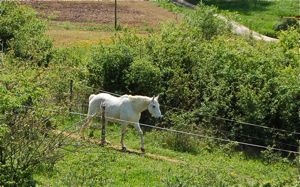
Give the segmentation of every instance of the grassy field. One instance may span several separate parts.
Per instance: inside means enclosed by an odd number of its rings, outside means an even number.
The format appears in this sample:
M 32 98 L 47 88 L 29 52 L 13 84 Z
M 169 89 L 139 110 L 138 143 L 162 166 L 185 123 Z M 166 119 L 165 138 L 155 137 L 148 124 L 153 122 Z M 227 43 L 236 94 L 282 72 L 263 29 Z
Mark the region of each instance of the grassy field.
M 273 28 L 274 26 L 282 21 L 282 18 L 300 16 L 300 5 L 299 1 L 295 0 L 276 0 L 272 1 L 260 0 L 234 0 L 230 1 L 210 0 L 187 0 L 193 4 L 197 4 L 201 2 L 206 5 L 213 6 L 217 7 L 220 11 L 221 14 L 228 14 L 237 21 L 253 30 L 265 35 L 272 37 L 277 37 L 277 32 Z M 184 14 L 190 11 L 189 9 L 177 6 L 173 4 L 168 1 L 162 0 L 154 0 L 158 5 L 173 12 L 182 13 Z
M 300 5 L 299 1 L 295 0 L 276 0 L 272 1 L 258 0 L 254 0 L 244 1 L 240 0 L 230 1 L 204 0 L 203 2 L 208 5 L 212 5 L 217 7 L 221 10 L 228 11 L 233 13 L 237 13 L 236 20 L 241 23 L 245 25 L 251 29 L 265 35 L 275 37 L 277 36 L 276 31 L 273 30 L 273 26 L 281 21 L 282 18 L 285 17 L 300 16 Z
M 203 139 L 203 145 L 199 148 L 198 153 L 184 153 L 165 148 L 165 143 L 158 134 L 163 133 L 158 131 L 147 132 L 145 138 L 146 151 L 155 155 L 164 156 L 171 158 L 178 161 L 178 163 L 153 159 L 139 154 L 125 153 L 93 144 L 80 141 L 68 140 L 69 145 L 62 149 L 62 153 L 66 156 L 56 164 L 51 172 L 42 172 L 35 175 L 39 186 L 141 186 L 231 186 L 235 185 L 248 186 L 288 186 L 297 185 L 297 179 L 299 172 L 294 164 L 282 159 L 271 162 L 260 159 L 250 158 L 242 152 L 231 151 L 230 146 L 216 147 L 209 146 L 207 142 Z M 110 125 L 107 130 L 107 139 L 114 144 L 119 145 L 120 129 L 118 125 Z M 133 128 L 129 128 L 126 138 L 127 147 L 138 150 L 139 146 L 139 139 Z M 99 131 L 94 135 L 99 139 Z
M 233 145 L 217 145 L 207 140 L 202 139 L 195 152 L 182 152 L 174 150 L 163 137 L 176 135 L 157 131 L 145 132 L 145 144 L 146 152 L 159 156 L 164 156 L 178 161 L 178 164 L 164 160 L 158 160 L 144 156 L 140 154 L 124 153 L 107 147 L 103 147 L 83 141 L 68 139 L 66 145 L 62 147 L 61 152 L 64 156 L 53 167 L 45 166 L 35 173 L 35 177 L 38 186 L 300 186 L 299 171 L 295 162 L 279 157 L 272 152 L 266 151 L 263 157 L 258 158 L 235 150 Z M 54 45 L 58 47 L 71 47 L 75 46 L 82 49 L 100 43 L 110 43 L 114 34 L 112 23 L 108 24 L 93 22 L 76 22 L 66 19 L 54 20 L 60 16 L 50 13 L 50 26 L 47 33 L 54 41 Z M 273 35 L 272 26 L 282 16 L 295 15 L 297 10 L 295 1 L 276 2 L 263 6 L 265 8 L 240 9 L 236 6 L 218 5 L 221 10 L 228 10 L 239 13 L 238 18 L 240 22 L 261 33 Z M 140 21 L 138 25 L 133 24 L 128 27 L 136 29 L 142 36 L 156 31 L 159 25 Z M 139 137 L 133 128 L 129 128 L 125 142 L 129 148 L 139 150 Z M 120 137 L 120 127 L 116 125 L 108 126 L 107 139 L 115 145 L 119 145 Z M 153 13 L 164 12 L 164 17 L 159 17 L 154 22 L 162 21 L 169 16 L 172 21 L 178 19 L 171 13 L 161 9 Z M 79 119 L 66 119 L 65 124 L 60 126 L 61 130 L 70 126 Z M 180 13 L 181 9 L 173 5 L 164 5 Z M 97 131 L 95 135 L 99 140 L 100 135 Z M 290 11 L 290 6 L 295 7 Z M 147 9 L 148 14 L 151 9 Z

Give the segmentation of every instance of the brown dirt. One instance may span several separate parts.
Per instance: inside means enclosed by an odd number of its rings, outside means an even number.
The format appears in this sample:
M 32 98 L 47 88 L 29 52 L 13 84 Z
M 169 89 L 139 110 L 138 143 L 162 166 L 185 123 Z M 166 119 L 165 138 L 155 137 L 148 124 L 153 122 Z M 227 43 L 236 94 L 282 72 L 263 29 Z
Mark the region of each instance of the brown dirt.
M 43 17 L 47 17 L 54 21 L 65 21 L 81 23 L 114 24 L 114 2 L 110 1 L 27 1 L 23 4 L 29 4 L 40 13 Z M 154 3 L 146 1 L 118 1 L 118 6 L 117 14 L 118 20 L 121 25 L 125 25 L 138 26 L 140 25 L 157 26 L 159 23 L 174 20 L 178 17 L 176 15 L 166 10 L 155 5 Z

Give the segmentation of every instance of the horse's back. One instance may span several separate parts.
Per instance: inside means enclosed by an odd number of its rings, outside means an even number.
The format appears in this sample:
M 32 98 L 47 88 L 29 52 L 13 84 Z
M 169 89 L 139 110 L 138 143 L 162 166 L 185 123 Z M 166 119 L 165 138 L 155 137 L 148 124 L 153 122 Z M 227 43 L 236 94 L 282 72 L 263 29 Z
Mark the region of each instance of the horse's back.
M 101 112 L 101 107 L 102 105 L 105 106 L 106 114 L 109 116 L 119 118 L 120 108 L 124 99 L 125 99 L 129 96 L 125 95 L 124 95 L 120 97 L 116 97 L 106 93 L 101 93 L 96 95 L 92 94 L 89 99 L 89 115 L 93 115 L 97 113 L 97 112 Z

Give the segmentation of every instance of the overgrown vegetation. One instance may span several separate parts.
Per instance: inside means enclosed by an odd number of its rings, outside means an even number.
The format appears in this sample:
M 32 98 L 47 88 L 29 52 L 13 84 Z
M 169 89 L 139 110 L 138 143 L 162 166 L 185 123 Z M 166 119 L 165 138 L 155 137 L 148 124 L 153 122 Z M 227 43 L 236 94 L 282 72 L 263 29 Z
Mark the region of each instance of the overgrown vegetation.
M 90 63 L 90 77 L 99 76 L 97 87 L 102 84 L 104 89 L 112 92 L 141 94 L 148 95 L 152 94 L 153 90 L 161 92 L 163 104 L 169 106 L 186 110 L 193 110 L 192 119 L 198 129 L 211 129 L 216 135 L 240 141 L 281 148 L 286 148 L 297 151 L 297 135 L 291 132 L 299 132 L 299 99 L 300 94 L 299 83 L 299 58 L 297 50 L 299 46 L 299 36 L 296 30 L 282 32 L 279 43 L 274 44 L 259 42 L 234 36 L 229 33 L 225 24 L 219 24 L 220 20 L 212 16 L 213 10 L 201 7 L 193 13 L 181 25 L 165 25 L 161 32 L 141 41 L 133 34 L 127 34 L 110 46 L 101 46 L 101 50 L 95 50 L 93 59 Z M 156 83 L 152 80 L 154 76 L 148 76 L 146 71 L 134 71 L 135 76 L 139 77 L 139 81 L 144 84 L 150 83 L 149 89 L 133 90 L 138 86 L 131 81 L 126 80 L 126 74 L 132 74 L 130 67 L 137 60 L 141 59 L 141 56 L 146 57 L 145 63 L 152 65 L 148 67 L 150 71 L 154 68 L 157 76 Z M 260 129 L 256 127 L 243 125 L 230 121 L 219 120 L 213 116 L 258 124 L 270 128 Z M 166 115 L 162 124 L 172 124 L 176 127 L 177 122 Z M 211 25 L 211 30 L 203 29 L 205 25 Z M 285 130 L 286 132 L 272 130 L 273 128 Z M 107 74 L 113 70 L 114 74 Z M 188 125 L 183 124 L 187 130 Z
M 103 44 L 88 48 L 77 47 L 62 49 L 54 48 L 44 33 L 45 27 L 32 10 L 13 2 L 1 2 L 0 7 L 0 26 L 20 22 L 14 27 L 0 27 L 0 38 L 5 41 L 5 59 L 0 68 L 0 171 L 0 185 L 36 185 L 32 176 L 36 174 L 38 180 L 47 181 L 52 185 L 70 186 L 83 185 L 160 185 L 173 186 L 208 185 L 298 185 L 295 161 L 281 158 L 281 154 L 266 150 L 254 160 L 250 158 L 251 153 L 259 153 L 261 149 L 253 149 L 242 152 L 245 148 L 234 143 L 225 145 L 220 142 L 154 131 L 146 133 L 147 150 L 184 160 L 196 167 L 176 165 L 165 162 L 158 162 L 137 156 L 117 153 L 95 147 L 77 149 L 72 140 L 67 147 L 59 144 L 63 142 L 52 133 L 51 128 L 74 128 L 74 124 L 79 119 L 62 112 L 56 115 L 46 110 L 59 108 L 63 111 L 75 110 L 85 113 L 88 95 L 101 89 L 121 94 L 125 93 L 146 95 L 161 94 L 160 101 L 165 117 L 158 125 L 169 128 L 232 140 L 297 151 L 298 147 L 297 135 L 292 132 L 300 132 L 300 120 L 299 111 L 300 101 L 299 34 L 293 28 L 281 33 L 279 43 L 265 43 L 232 35 L 227 25 L 213 16 L 217 10 L 202 6 L 189 15 L 179 24 L 170 23 L 163 26 L 160 32 L 156 32 L 147 37 L 140 37 L 133 32 L 128 31 L 116 33 L 111 44 Z M 220 118 L 232 119 L 262 125 L 269 128 L 260 128 L 224 120 Z M 136 149 L 139 145 L 134 133 L 129 133 L 129 141 Z M 39 172 L 47 172 L 47 166 L 53 166 L 53 170 L 44 177 Z M 65 154 L 64 159 L 57 162 L 59 153 Z M 112 142 L 119 142 L 118 136 L 113 137 Z M 59 151 L 60 145 L 69 151 Z M 147 123 L 154 124 L 148 119 L 142 119 Z M 159 177 L 152 173 L 163 173 Z M 33 107 L 37 110 L 25 110 L 29 108 Z M 65 167 L 65 163 L 69 163 L 71 167 Z M 274 128 L 285 130 L 277 132 Z M 120 131 L 112 130 L 115 135 Z M 35 108 L 44 108 L 43 112 Z

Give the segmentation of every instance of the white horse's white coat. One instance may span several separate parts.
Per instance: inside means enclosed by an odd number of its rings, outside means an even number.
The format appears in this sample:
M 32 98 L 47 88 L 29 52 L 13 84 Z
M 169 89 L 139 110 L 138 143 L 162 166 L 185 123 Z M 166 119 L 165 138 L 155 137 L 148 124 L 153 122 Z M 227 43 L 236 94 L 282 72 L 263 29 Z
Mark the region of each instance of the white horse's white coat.
M 162 117 L 158 101 L 158 96 L 152 98 L 144 96 L 138 96 L 124 95 L 120 97 L 116 97 L 105 93 L 101 93 L 97 95 L 92 94 L 89 98 L 89 104 L 88 117 L 87 121 L 83 126 L 81 130 L 81 136 L 84 137 L 84 133 L 85 129 L 89 126 L 92 121 L 92 118 L 97 114 L 99 114 L 103 111 L 101 106 L 105 106 L 105 116 L 107 121 L 117 122 L 122 124 L 122 132 L 121 141 L 122 149 L 126 150 L 126 146 L 124 144 L 124 137 L 126 132 L 126 128 L 129 122 L 134 124 L 140 136 L 141 142 L 141 150 L 144 151 L 144 144 L 143 133 L 140 127 L 139 121 L 141 116 L 141 112 L 142 112 L 148 109 L 150 113 L 153 117 L 158 118 Z

